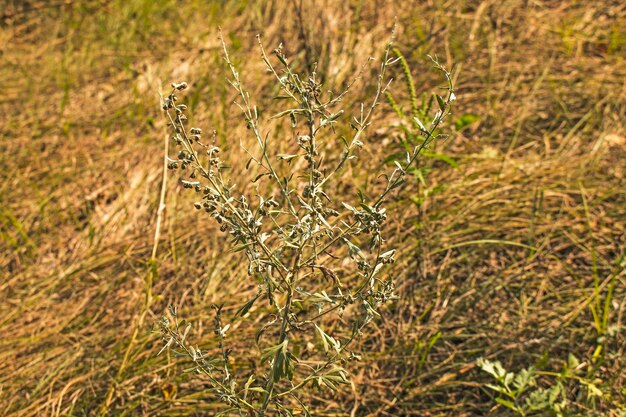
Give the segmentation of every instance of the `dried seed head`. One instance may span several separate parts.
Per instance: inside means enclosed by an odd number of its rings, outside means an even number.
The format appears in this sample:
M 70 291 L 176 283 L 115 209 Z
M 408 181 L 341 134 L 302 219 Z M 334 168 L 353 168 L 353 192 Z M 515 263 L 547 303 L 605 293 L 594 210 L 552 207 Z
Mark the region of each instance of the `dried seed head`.
M 163 100 L 162 109 L 165 110 L 171 109 L 173 106 L 172 100 L 169 98 L 167 98 Z
M 173 88 L 180 91 L 186 89 L 188 86 L 189 85 L 185 82 L 182 82 L 178 83 L 173 83 L 171 84 L 172 88 Z

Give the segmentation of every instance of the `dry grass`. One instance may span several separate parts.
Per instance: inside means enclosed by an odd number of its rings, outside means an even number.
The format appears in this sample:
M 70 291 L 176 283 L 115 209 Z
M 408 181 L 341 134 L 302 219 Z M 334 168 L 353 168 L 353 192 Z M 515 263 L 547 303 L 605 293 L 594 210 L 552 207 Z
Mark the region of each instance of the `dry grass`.
M 457 116 L 476 114 L 480 119 L 461 131 L 437 150 L 457 160 L 459 169 L 434 161 L 427 195 L 420 209 L 412 200 L 427 191 L 412 184 L 394 202 L 395 245 L 405 248 L 395 269 L 402 297 L 363 343 L 364 359 L 354 370 L 356 385 L 337 397 L 319 393 L 320 415 L 388 416 L 503 415 L 480 384 L 486 380 L 472 365 L 479 356 L 502 360 L 512 370 L 543 361 L 547 369 L 557 369 L 570 351 L 589 361 L 598 343 L 590 306 L 595 305 L 594 279 L 603 298 L 612 273 L 618 277 L 609 320 L 614 329 L 596 373 L 618 403 L 626 403 L 625 272 L 619 261 L 626 247 L 626 194 L 624 185 L 626 149 L 626 7 L 619 1 L 584 3 L 565 1 L 425 1 L 408 8 L 405 2 L 304 2 L 303 14 L 289 1 L 252 3 L 192 1 L 182 6 L 170 1 L 9 2 L 0 21 L 0 167 L 0 409 L 8 416 L 95 415 L 112 392 L 108 415 L 210 415 L 215 407 L 201 382 L 180 373 L 183 366 L 170 357 L 156 357 L 160 342 L 149 326 L 171 302 L 195 323 L 194 338 L 211 347 L 210 302 L 226 301 L 225 312 L 235 310 L 253 289 L 242 282 L 238 254 L 223 254 L 221 236 L 196 213 L 174 178 L 169 180 L 151 309 L 121 373 L 122 361 L 144 303 L 146 264 L 151 255 L 161 176 L 161 144 L 165 126 L 158 109 L 158 83 L 182 80 L 192 83 L 191 107 L 196 124 L 218 129 L 220 142 L 235 156 L 246 130 L 232 120 L 231 93 L 227 91 L 216 36 L 218 23 L 230 36 L 233 53 L 255 98 L 268 105 L 273 86 L 271 78 L 262 76 L 254 36 L 259 31 L 269 46 L 282 42 L 303 68 L 317 58 L 330 86 L 341 86 L 369 55 L 379 56 L 395 15 L 398 19 L 398 48 L 406 54 L 418 86 L 426 91 L 435 86 L 435 75 L 426 70 L 426 53 L 437 53 L 443 62 L 459 64 Z M 385 153 L 395 147 L 395 119 L 390 108 L 383 107 L 377 124 L 387 127 L 368 136 Z M 347 179 L 367 186 L 377 180 L 367 173 L 381 166 L 377 153 L 344 174 Z M 363 89 L 350 96 L 354 104 L 369 91 Z M 603 415 L 619 415 L 604 404 Z M 252 328 L 238 331 L 244 340 Z M 372 84 L 368 73 L 360 86 Z

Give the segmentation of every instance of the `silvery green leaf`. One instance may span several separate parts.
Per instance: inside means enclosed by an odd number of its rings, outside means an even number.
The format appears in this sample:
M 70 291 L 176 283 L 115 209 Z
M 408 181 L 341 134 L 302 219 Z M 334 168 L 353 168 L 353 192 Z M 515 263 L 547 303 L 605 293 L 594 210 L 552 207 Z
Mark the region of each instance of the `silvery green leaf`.
M 421 121 L 421 120 L 416 117 L 413 117 L 413 119 L 417 124 L 421 131 L 426 131 L 426 129 Z
M 181 342 L 184 342 L 192 326 L 190 322 L 185 329 L 183 334 L 181 338 Z
M 164 351 L 168 348 L 170 347 L 173 342 L 173 337 L 170 337 L 170 339 L 168 341 L 158 353 L 157 356 L 158 356 Z

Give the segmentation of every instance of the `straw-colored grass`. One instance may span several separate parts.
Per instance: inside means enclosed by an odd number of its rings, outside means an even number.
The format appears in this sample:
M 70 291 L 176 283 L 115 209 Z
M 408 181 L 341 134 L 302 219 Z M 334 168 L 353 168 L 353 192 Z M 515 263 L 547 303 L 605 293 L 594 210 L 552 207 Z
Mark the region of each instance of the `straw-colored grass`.
M 479 357 L 502 361 L 512 371 L 536 364 L 558 371 L 570 352 L 589 363 L 611 401 L 598 402 L 599 415 L 617 416 L 626 402 L 625 268 L 626 226 L 626 6 L 620 1 L 442 1 L 406 2 L 352 1 L 188 2 L 135 0 L 26 2 L 9 0 L 0 15 L 0 414 L 11 416 L 153 415 L 212 415 L 219 407 L 201 380 L 180 372 L 185 365 L 166 355 L 156 357 L 162 343 L 150 326 L 172 303 L 194 324 L 193 337 L 200 345 L 213 346 L 210 303 L 225 302 L 224 315 L 233 314 L 255 289 L 246 284 L 239 256 L 223 250 L 223 236 L 193 210 L 192 199 L 172 177 L 168 181 L 150 307 L 141 324 L 161 187 L 162 147 L 165 123 L 159 109 L 159 86 L 184 79 L 193 86 L 188 101 L 196 125 L 216 129 L 232 160 L 246 161 L 239 143 L 250 139 L 236 117 L 217 38 L 217 25 L 221 25 L 248 88 L 260 104 L 271 104 L 274 82 L 264 74 L 254 35 L 261 33 L 268 48 L 281 42 L 302 69 L 316 60 L 328 86 L 341 87 L 370 55 L 379 57 L 397 15 L 397 47 L 408 58 L 418 90 L 429 92 L 437 86 L 437 75 L 428 69 L 426 54 L 435 54 L 449 67 L 455 62 L 458 101 L 454 117 L 476 120 L 460 130 L 448 122 L 451 138 L 436 149 L 456 161 L 458 168 L 437 160 L 426 160 L 432 167 L 426 186 L 408 183 L 389 208 L 394 232 L 391 245 L 402 249 L 394 268 L 401 296 L 362 341 L 363 361 L 352 366 L 354 385 L 336 395 L 312 392 L 319 415 L 382 416 L 504 415 L 474 364 Z M 377 152 L 361 156 L 361 165 L 345 170 L 345 179 L 365 187 L 374 186 L 384 156 L 398 147 L 397 118 L 389 106 L 382 106 L 368 140 Z M 368 72 L 348 100 L 350 109 L 367 96 L 376 72 Z M 253 337 L 255 322 L 231 330 L 235 342 Z M 409 106 L 399 81 L 393 92 L 400 103 Z M 615 282 L 605 324 L 602 319 L 611 281 Z M 572 392 L 572 400 L 591 407 Z

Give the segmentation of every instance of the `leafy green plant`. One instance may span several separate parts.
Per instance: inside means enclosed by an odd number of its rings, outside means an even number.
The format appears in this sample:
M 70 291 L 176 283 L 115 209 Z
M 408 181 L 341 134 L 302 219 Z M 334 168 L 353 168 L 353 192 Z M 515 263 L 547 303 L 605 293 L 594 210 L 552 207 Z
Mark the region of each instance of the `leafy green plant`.
M 418 98 L 416 85 L 405 57 L 396 47 L 391 50 L 397 57 L 404 82 L 404 92 L 409 104 L 408 109 L 404 109 L 389 91 L 385 92 L 387 101 L 391 108 L 398 117 L 400 134 L 396 152 L 387 157 L 386 161 L 391 164 L 405 152 L 418 147 L 423 156 L 414 164 L 406 169 L 412 182 L 414 191 L 409 198 L 418 211 L 415 223 L 415 234 L 418 249 L 416 257 L 421 273 L 425 275 L 425 263 L 422 254 L 428 252 L 428 218 L 425 207 L 428 200 L 445 188 L 444 184 L 431 184 L 428 179 L 429 173 L 433 170 L 435 162 L 440 161 L 458 169 L 457 161 L 440 151 L 436 150 L 434 138 L 447 139 L 447 135 L 441 133 L 434 129 L 432 137 L 426 136 L 427 140 L 423 140 L 426 120 L 431 120 L 433 112 L 436 120 L 439 114 L 445 114 L 450 101 L 455 99 L 452 86 L 453 81 L 448 73 L 444 72 L 446 85 L 442 87 L 446 92 L 443 96 L 437 93 L 423 94 Z M 436 69 L 440 67 L 436 56 L 431 58 Z M 428 347 L 424 345 L 423 354 L 427 354 L 432 346 L 429 342 Z
M 297 74 L 280 46 L 274 50 L 272 60 L 259 40 L 263 61 L 269 73 L 275 77 L 286 109 L 273 115 L 270 119 L 288 121 L 294 132 L 293 153 L 276 153 L 272 148 L 271 136 L 262 125 L 264 121 L 246 90 L 222 40 L 224 57 L 230 71 L 230 83 L 237 96 L 235 103 L 257 145 L 246 166 L 260 172 L 254 179 L 256 194 L 246 196 L 239 193 L 227 175 L 227 167 L 220 149 L 205 139 L 200 128 L 187 126 L 186 105 L 178 103 L 178 93 L 188 87 L 186 83 L 175 83 L 171 92 L 162 102 L 173 132 L 172 140 L 179 149 L 177 157 L 169 160 L 169 168 L 181 170 L 183 187 L 195 191 L 198 197 L 195 207 L 219 223 L 221 231 L 229 236 L 232 250 L 242 252 L 248 261 L 248 275 L 258 286 L 257 294 L 240 308 L 233 320 L 251 315 L 254 308 L 263 302 L 270 318 L 256 333 L 258 371 L 233 364 L 232 352 L 227 346 L 230 324 L 225 324 L 221 307 L 215 306 L 216 349 L 205 351 L 188 341 L 191 325 L 180 319 L 174 307 L 159 323 L 165 349 L 170 348 L 192 360 L 192 370 L 205 376 L 225 406 L 219 415 L 246 415 L 251 416 L 312 414 L 306 402 L 304 389 L 311 386 L 336 390 L 350 381 L 344 363 L 360 358 L 353 350 L 354 342 L 369 323 L 381 314 L 381 307 L 395 298 L 393 278 L 385 271 L 385 266 L 394 262 L 396 251 L 385 246 L 384 231 L 387 215 L 384 205 L 390 194 L 404 183 L 408 171 L 428 145 L 439 137 L 437 129 L 450 113 L 454 94 L 450 74 L 434 59 L 435 66 L 446 78 L 448 84 L 446 96 L 437 96 L 440 108 L 430 123 L 419 121 L 420 143 L 405 153 L 402 161 L 395 160 L 393 171 L 384 176 L 384 185 L 367 193 L 359 191 L 356 201 L 347 202 L 332 194 L 333 184 L 344 167 L 353 162 L 365 144 L 364 137 L 382 97 L 388 91 L 387 69 L 399 60 L 390 56 L 391 42 L 384 51 L 373 97 L 368 105 L 362 104 L 358 115 L 348 119 L 340 105 L 356 79 L 338 94 L 326 93 L 314 69 L 310 75 Z M 345 326 L 343 331 L 326 329 L 323 319 L 335 314 Z M 336 136 L 343 131 L 351 132 L 349 136 Z M 315 336 L 317 344 L 309 343 Z
M 493 377 L 496 383 L 489 383 L 484 386 L 497 393 L 494 401 L 521 416 L 539 415 L 570 416 L 598 416 L 602 415 L 597 409 L 597 401 L 609 402 L 614 410 L 625 415 L 626 409 L 613 401 L 606 387 L 602 387 L 602 380 L 590 377 L 585 371 L 589 364 L 580 361 L 573 354 L 569 354 L 568 359 L 564 364 L 560 372 L 541 371 L 532 366 L 515 373 L 506 371 L 499 361 L 490 361 L 480 357 L 476 362 L 479 368 Z
M 433 111 L 436 119 L 438 114 L 445 114 L 450 101 L 455 99 L 454 92 L 450 97 L 448 92 L 452 90 L 452 79 L 446 73 L 446 85 L 441 88 L 447 92 L 443 95 L 435 93 L 429 95 L 424 93 L 418 99 L 417 89 L 408 64 L 405 57 L 397 48 L 393 48 L 393 52 L 397 57 L 403 76 L 406 94 L 409 101 L 409 109 L 403 109 L 389 90 L 385 92 L 387 101 L 399 120 L 399 128 L 402 133 L 400 137 L 400 152 L 389 156 L 387 160 L 392 161 L 402 153 L 409 151 L 418 145 L 423 156 L 418 163 L 408 168 L 409 172 L 416 178 L 419 189 L 418 196 L 414 201 L 419 205 L 418 201 L 424 197 L 420 194 L 434 191 L 428 189 L 428 174 L 432 169 L 432 165 L 428 161 L 440 160 L 455 168 L 459 167 L 452 158 L 445 154 L 439 153 L 429 145 L 435 145 L 434 138 L 444 139 L 448 137 L 435 130 L 429 140 L 423 141 L 426 120 L 431 120 Z M 436 69 L 441 69 L 437 57 L 430 57 Z

